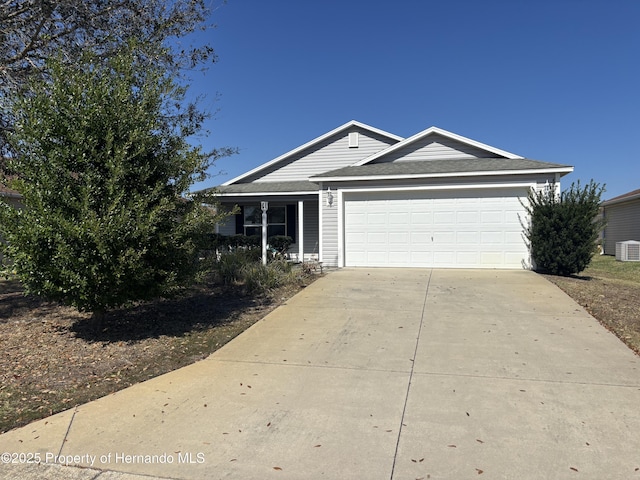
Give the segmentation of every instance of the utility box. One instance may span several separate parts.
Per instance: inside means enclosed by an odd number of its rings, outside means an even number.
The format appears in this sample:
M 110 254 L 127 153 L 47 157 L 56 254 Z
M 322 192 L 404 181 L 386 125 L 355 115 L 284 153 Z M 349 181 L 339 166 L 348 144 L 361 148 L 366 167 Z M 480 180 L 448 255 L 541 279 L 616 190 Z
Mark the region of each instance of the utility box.
M 616 260 L 621 261 L 640 261 L 640 241 L 628 240 L 630 241 L 618 242 L 616 244 Z

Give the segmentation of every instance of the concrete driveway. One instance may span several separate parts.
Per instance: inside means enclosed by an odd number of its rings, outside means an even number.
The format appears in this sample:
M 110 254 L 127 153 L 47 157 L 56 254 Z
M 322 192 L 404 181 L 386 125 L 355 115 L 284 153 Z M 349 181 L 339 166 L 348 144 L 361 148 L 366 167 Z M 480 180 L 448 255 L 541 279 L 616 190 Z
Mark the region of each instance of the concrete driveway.
M 50 465 L 1 465 L 0 478 L 135 479 L 134 474 L 180 479 L 566 479 L 640 479 L 640 359 L 555 286 L 529 271 L 394 269 L 343 269 L 326 275 L 204 361 L 0 436 L 0 452 L 37 454 Z M 79 464 L 90 469 L 64 468 L 60 464 Z

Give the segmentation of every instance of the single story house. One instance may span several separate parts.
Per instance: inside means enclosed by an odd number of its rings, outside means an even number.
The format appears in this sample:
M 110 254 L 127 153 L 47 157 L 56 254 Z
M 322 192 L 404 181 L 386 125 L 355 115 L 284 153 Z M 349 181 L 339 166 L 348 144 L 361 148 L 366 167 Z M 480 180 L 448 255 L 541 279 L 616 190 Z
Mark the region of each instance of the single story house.
M 640 241 L 640 189 L 638 189 L 613 198 L 601 203 L 601 212 L 606 222 L 603 232 L 603 236 L 604 254 L 611 255 L 616 255 L 616 243 L 631 240 Z
M 330 267 L 431 267 L 454 268 L 531 268 L 531 260 L 523 230 L 527 215 L 523 205 L 531 188 L 538 189 L 555 182 L 558 189 L 561 177 L 573 171 L 571 166 L 532 160 L 435 127 L 428 128 L 406 139 L 356 121 L 350 121 L 215 188 L 222 206 L 240 206 L 239 213 L 217 228 L 220 234 L 259 234 L 261 230 L 261 202 L 268 202 L 268 235 L 289 235 L 295 242 L 290 251 L 293 258 L 299 260 L 315 259 Z

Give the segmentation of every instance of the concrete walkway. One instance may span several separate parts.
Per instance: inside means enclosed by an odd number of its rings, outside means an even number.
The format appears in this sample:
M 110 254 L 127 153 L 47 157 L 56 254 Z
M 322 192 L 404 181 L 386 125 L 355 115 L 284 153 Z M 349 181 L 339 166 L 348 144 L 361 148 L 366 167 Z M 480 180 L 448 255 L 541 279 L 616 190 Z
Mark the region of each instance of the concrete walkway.
M 640 359 L 556 287 L 532 272 L 406 269 L 342 269 L 323 277 L 206 360 L 0 436 L 0 452 L 37 454 L 46 465 L 0 465 L 0 478 L 132 480 L 153 477 L 177 479 L 573 479 L 640 479 Z M 66 464 L 77 464 L 87 468 L 68 468 Z

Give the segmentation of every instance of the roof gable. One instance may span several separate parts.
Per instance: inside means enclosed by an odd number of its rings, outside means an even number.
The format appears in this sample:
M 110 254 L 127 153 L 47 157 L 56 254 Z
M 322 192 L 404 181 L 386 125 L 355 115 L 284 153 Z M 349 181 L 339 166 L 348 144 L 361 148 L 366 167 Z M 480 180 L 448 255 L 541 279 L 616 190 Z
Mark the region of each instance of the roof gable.
M 493 158 L 523 159 L 523 157 L 453 133 L 433 126 L 364 159 L 353 166 L 359 166 L 368 164 L 405 161 L 428 161 L 448 159 Z
M 356 121 L 352 120 L 282 155 L 224 183 L 226 185 L 256 181 L 264 182 L 271 181 L 288 181 L 305 180 L 310 176 L 351 164 L 378 151 L 386 149 L 389 145 L 397 143 L 403 139 L 398 136 Z M 348 145 L 348 136 L 350 132 L 358 132 L 363 138 L 363 148 L 350 149 Z M 324 156 L 320 153 L 323 149 L 328 151 L 332 146 L 334 149 L 340 146 L 345 153 L 341 156 L 334 153 Z M 333 163 L 325 165 L 323 161 L 332 161 Z

